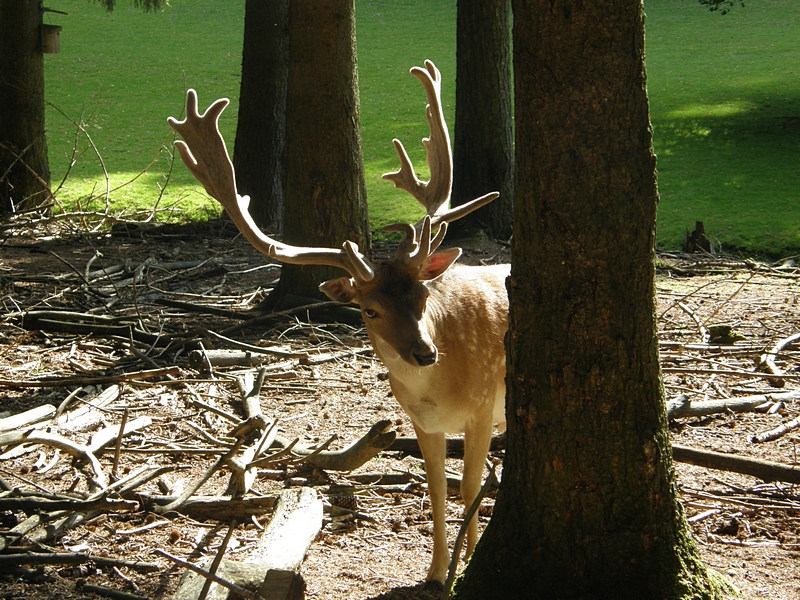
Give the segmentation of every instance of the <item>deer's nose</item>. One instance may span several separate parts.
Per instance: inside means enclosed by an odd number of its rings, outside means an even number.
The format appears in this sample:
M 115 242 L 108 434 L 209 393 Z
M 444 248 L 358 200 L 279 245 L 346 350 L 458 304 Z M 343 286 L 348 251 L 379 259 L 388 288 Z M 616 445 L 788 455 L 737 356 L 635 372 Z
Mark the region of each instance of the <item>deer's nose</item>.
M 414 351 L 412 354 L 414 358 L 419 366 L 428 366 L 437 362 L 437 350 L 435 346 L 423 348 Z

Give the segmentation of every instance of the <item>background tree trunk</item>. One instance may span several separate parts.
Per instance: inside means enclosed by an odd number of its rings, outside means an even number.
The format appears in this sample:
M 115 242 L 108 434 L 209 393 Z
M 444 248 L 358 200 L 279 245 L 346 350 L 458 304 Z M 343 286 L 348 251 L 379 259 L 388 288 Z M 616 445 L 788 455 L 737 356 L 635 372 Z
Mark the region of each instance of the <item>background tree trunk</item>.
M 710 598 L 714 595 L 678 502 L 667 429 L 654 314 L 654 234 L 657 193 L 645 81 L 642 0 L 627 0 L 613 4 L 563 0 L 514 0 L 514 56 L 516 119 L 516 195 L 508 347 L 508 435 L 503 480 L 492 519 L 458 589 L 457 598 Z
M 453 191 L 451 204 L 455 206 L 492 191 L 500 191 L 500 198 L 481 209 L 454 223 L 450 228 L 454 235 L 466 235 L 480 228 L 496 238 L 509 239 L 512 229 L 513 203 L 513 148 L 511 102 L 510 16 L 511 0 L 457 0 L 457 54 Z
M 246 0 L 239 111 L 233 158 L 239 192 L 251 195 L 250 214 L 261 228 L 275 232 L 280 232 L 283 204 L 280 171 L 280 159 L 285 130 L 285 116 L 288 70 L 288 0 L 277 0 L 265 2 L 261 0 Z
M 39 0 L 0 0 L 0 216 L 42 204 L 48 199 L 50 176 L 45 135 L 44 90 L 44 64 L 40 32 L 43 17 Z
M 363 253 L 370 253 L 370 234 L 367 218 L 365 183 L 361 144 L 355 37 L 355 9 L 353 0 L 332 0 L 325 2 L 290 2 L 289 35 L 289 71 L 282 175 L 284 199 L 284 238 L 289 244 L 338 247 L 347 239 L 357 243 Z M 341 270 L 330 267 L 283 265 L 279 283 L 271 295 L 270 304 L 287 294 L 319 298 L 318 285 L 324 280 L 343 275 Z

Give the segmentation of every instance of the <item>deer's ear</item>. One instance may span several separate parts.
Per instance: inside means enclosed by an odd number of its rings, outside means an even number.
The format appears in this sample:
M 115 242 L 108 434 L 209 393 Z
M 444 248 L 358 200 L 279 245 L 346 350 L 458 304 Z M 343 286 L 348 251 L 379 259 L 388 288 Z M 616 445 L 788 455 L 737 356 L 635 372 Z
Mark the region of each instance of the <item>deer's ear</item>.
M 428 256 L 422 264 L 418 278 L 421 281 L 435 279 L 444 273 L 460 256 L 463 251 L 459 248 L 453 248 L 434 253 Z
M 352 278 L 344 277 L 340 277 L 320 284 L 319 289 L 324 293 L 332 300 L 345 304 L 352 302 L 355 298 L 355 283 Z

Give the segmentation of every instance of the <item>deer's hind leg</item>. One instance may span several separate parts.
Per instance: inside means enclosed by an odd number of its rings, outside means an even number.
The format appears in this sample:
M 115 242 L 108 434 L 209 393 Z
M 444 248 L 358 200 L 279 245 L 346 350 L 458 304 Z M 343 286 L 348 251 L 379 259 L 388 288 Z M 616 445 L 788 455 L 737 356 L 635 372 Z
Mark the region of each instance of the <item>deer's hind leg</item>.
M 465 513 L 469 508 L 479 493 L 482 483 L 484 467 L 490 445 L 493 425 L 491 409 L 480 411 L 466 427 L 464 435 L 464 463 L 461 487 L 461 493 L 465 506 Z M 467 531 L 467 544 L 465 557 L 470 557 L 478 538 L 478 520 L 476 514 L 469 523 Z

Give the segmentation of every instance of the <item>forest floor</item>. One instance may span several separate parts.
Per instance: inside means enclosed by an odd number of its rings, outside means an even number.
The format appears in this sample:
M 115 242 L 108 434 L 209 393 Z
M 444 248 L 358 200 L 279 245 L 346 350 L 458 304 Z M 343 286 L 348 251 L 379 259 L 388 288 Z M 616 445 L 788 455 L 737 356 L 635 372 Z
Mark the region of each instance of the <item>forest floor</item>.
M 381 419 L 388 419 L 400 436 L 413 436 L 412 425 L 391 396 L 384 368 L 373 354 L 361 324 L 326 323 L 305 314 L 233 327 L 258 315 L 248 311 L 264 298 L 280 272 L 224 226 L 215 223 L 182 227 L 122 227 L 110 234 L 90 237 L 6 237 L 0 251 L 0 290 L 4 311 L 0 326 L 0 418 L 49 404 L 61 411 L 43 430 L 60 439 L 92 447 L 92 436 L 105 426 L 138 420 L 140 428 L 96 453 L 103 477 L 150 473 L 159 477 L 141 483 L 125 498 L 177 494 L 191 486 L 221 454 L 234 423 L 225 414 L 243 417 L 239 382 L 252 378 L 258 366 L 209 367 L 188 349 L 200 339 L 210 351 L 214 332 L 244 343 L 307 355 L 306 359 L 262 355 L 269 370 L 259 397 L 264 416 L 277 420 L 281 435 L 310 446 L 338 436 L 331 448 L 344 448 Z M 49 443 L 0 448 L 0 485 L 16 490 L 0 497 L 0 598 L 89 598 L 91 584 L 145 598 L 169 598 L 184 571 L 157 550 L 193 562 L 217 552 L 231 522 L 177 512 L 155 514 L 138 505 L 132 510 L 102 508 L 58 514 L 43 503 L 49 498 L 82 499 L 93 493 L 99 475 L 89 463 L 73 460 L 65 446 Z M 661 255 L 657 279 L 659 331 L 667 397 L 698 401 L 800 391 L 800 343 L 786 344 L 773 361 L 783 374 L 769 376 L 756 368 L 763 353 L 800 331 L 800 270 L 791 264 L 781 266 L 741 260 Z M 420 588 L 430 560 L 432 526 L 420 458 L 397 451 L 385 451 L 355 471 L 339 473 L 285 460 L 262 467 L 247 497 L 273 496 L 289 486 L 312 486 L 326 502 L 324 523 L 301 568 L 309 599 L 438 598 Z M 791 484 L 676 462 L 680 495 L 705 564 L 730 578 L 743 598 L 797 599 L 800 594 L 800 492 Z M 790 430 L 770 442 L 752 442 L 753 437 L 800 417 L 800 401 L 772 402 L 758 410 L 673 419 L 669 430 L 674 444 L 793 466 L 797 463 L 798 434 Z M 224 551 L 229 558 L 246 557 L 270 517 L 268 512 L 240 520 Z M 486 241 L 466 245 L 462 263 L 508 262 L 509 248 Z M 51 522 L 14 538 L 8 531 L 31 521 L 11 500 L 23 497 L 40 503 L 28 512 Z M 227 468 L 216 471 L 197 493 L 207 496 L 225 493 L 231 477 Z M 53 555 L 52 564 L 6 565 L 3 554 Z M 462 508 L 455 494 L 448 500 L 448 537 L 452 543 L 459 527 Z M 107 406 L 79 415 L 80 409 L 115 388 Z M 392 484 L 365 484 L 364 474 L 396 474 Z M 82 564 L 58 563 L 61 552 L 90 555 Z M 494 500 L 488 497 L 480 510 L 482 526 L 488 521 Z M 717 325 L 731 326 L 730 339 L 719 339 Z M 350 513 L 329 507 L 346 498 Z M 447 459 L 454 473 L 460 472 L 460 460 Z M 122 324 L 121 331 L 99 328 Z

